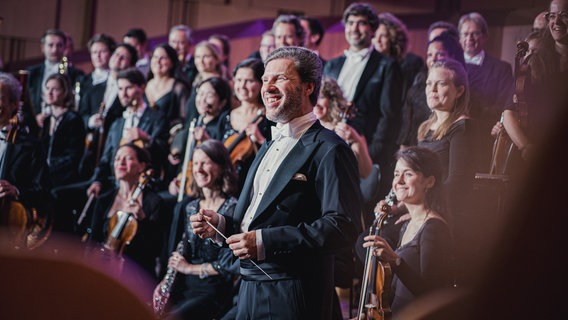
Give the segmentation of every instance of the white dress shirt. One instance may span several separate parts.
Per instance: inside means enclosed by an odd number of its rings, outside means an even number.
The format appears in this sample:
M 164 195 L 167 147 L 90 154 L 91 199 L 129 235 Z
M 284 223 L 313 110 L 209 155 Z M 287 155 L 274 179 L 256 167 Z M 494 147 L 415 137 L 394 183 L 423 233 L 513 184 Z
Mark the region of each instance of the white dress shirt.
M 346 59 L 340 72 L 337 79 L 337 83 L 341 89 L 344 96 L 348 101 L 353 101 L 354 96 L 358 83 L 368 61 L 373 49 L 372 46 L 366 49 L 363 49 L 357 52 L 346 50 L 344 52 Z
M 482 50 L 476 55 L 472 57 L 471 58 L 468 54 L 464 53 L 464 59 L 467 64 L 472 64 L 480 66 L 483 62 L 485 57 L 485 53 L 484 50 Z
M 296 118 L 285 124 L 278 123 L 273 129 L 273 134 L 272 136 L 273 142 L 262 159 L 256 172 L 253 184 L 251 202 L 244 215 L 241 225 L 242 232 L 247 232 L 252 221 L 257 212 L 258 207 L 268 186 L 272 180 L 275 174 L 289 153 L 298 142 L 301 137 L 313 124 L 317 119 L 315 115 L 311 112 L 303 116 Z M 256 239 L 258 260 L 264 260 L 264 251 L 262 243 L 262 235 L 261 230 L 256 230 Z

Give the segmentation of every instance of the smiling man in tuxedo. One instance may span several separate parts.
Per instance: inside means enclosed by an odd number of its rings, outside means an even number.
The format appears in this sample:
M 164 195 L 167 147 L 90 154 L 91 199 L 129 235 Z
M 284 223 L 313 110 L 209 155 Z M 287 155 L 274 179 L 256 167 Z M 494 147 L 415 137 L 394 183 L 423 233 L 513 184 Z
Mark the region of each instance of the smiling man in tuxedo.
M 318 96 L 321 79 L 321 60 L 310 50 L 298 47 L 282 47 L 270 53 L 265 64 L 262 93 L 267 118 L 277 123 L 273 130 L 273 140 L 261 147 L 250 169 L 233 217 L 223 216 L 205 209 L 190 218 L 196 235 L 223 240 L 205 220 L 230 236 L 226 242 L 240 260 L 242 282 L 239 294 L 237 319 L 330 319 L 332 310 L 334 254 L 353 245 L 360 225 L 360 195 L 357 162 L 348 145 L 333 132 L 324 128 L 317 120 L 312 111 Z

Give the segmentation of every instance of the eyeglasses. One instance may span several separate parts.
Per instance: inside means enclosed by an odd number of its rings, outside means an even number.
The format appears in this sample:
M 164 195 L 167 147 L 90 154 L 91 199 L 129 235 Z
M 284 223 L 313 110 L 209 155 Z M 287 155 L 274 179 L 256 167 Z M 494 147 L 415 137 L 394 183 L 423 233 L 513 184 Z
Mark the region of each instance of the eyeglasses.
M 548 21 L 555 20 L 558 18 L 560 18 L 563 22 L 567 22 L 568 20 L 568 12 L 564 11 L 559 11 L 561 12 L 549 12 L 545 13 L 545 19 Z

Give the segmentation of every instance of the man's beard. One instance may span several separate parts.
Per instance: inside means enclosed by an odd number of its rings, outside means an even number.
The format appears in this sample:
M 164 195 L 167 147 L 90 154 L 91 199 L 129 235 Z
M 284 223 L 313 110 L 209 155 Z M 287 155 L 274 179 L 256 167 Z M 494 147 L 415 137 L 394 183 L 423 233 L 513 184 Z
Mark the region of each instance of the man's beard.
M 279 107 L 273 112 L 267 112 L 267 117 L 268 119 L 277 123 L 286 123 L 295 118 L 301 115 L 301 105 L 302 101 L 301 97 L 302 89 L 300 85 L 293 91 L 286 92 L 285 99 Z

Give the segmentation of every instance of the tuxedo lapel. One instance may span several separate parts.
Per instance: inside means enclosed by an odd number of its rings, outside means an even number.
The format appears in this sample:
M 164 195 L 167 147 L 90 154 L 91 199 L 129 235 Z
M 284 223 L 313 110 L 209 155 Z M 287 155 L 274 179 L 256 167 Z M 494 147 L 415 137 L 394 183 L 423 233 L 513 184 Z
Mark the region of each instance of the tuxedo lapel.
M 263 213 L 274 200 L 282 193 L 284 189 L 292 179 L 299 171 L 316 149 L 318 145 L 314 139 L 321 128 L 320 122 L 316 122 L 301 138 L 300 140 L 293 148 L 284 160 L 273 177 L 268 186 L 254 216 L 253 220 Z
M 273 141 L 271 141 L 262 145 L 257 154 L 250 167 L 244 184 L 240 194 L 239 199 L 234 212 L 234 221 L 241 221 L 250 203 L 251 197 L 251 193 L 256 172 L 260 163 Z
M 381 58 L 380 53 L 371 48 L 372 51 L 368 61 L 358 82 L 356 90 L 353 97 L 353 101 L 357 101 L 361 95 L 365 88 L 368 81 L 373 75 L 379 64 Z
M 346 58 L 345 54 L 337 59 L 335 64 L 334 65 L 330 67 L 330 72 L 329 76 L 334 79 L 337 79 L 345 62 Z
M 149 107 L 148 106 L 140 118 L 139 122 L 137 127 L 146 132 L 151 132 L 151 123 L 150 114 L 151 112 Z

